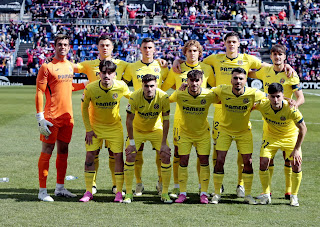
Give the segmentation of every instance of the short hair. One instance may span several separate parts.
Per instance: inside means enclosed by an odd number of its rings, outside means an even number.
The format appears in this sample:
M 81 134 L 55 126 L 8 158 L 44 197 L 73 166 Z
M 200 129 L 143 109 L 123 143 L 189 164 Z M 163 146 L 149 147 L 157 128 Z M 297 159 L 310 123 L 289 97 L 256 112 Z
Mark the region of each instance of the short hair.
M 111 61 L 109 60 L 105 60 L 105 59 L 100 61 L 99 68 L 100 72 L 105 73 L 111 74 L 112 73 L 116 71 L 117 65 Z
M 247 75 L 247 73 L 245 69 L 238 67 L 236 68 L 234 68 L 231 73 L 231 74 L 235 73 L 239 73 L 240 74 L 241 73 Z
M 54 39 L 54 45 L 55 47 L 57 43 L 60 39 L 61 40 L 67 39 L 70 45 L 70 36 L 66 34 L 58 34 Z
M 203 73 L 204 75 L 203 71 L 197 70 L 192 70 L 188 72 L 187 77 L 188 79 L 192 79 L 201 78 L 202 80 L 203 76 Z
M 109 40 L 112 44 L 113 46 L 113 42 L 110 36 L 106 35 L 103 35 L 99 36 L 99 37 L 97 41 L 97 46 L 101 40 Z
M 235 36 L 240 42 L 240 37 L 238 33 L 234 31 L 230 32 L 225 35 L 223 40 L 226 41 L 228 37 L 230 37 Z
M 154 40 L 152 38 L 148 37 L 146 38 L 144 38 L 141 43 L 141 46 L 144 42 L 145 43 L 151 42 L 154 43 Z
M 277 83 L 273 83 L 269 85 L 268 90 L 268 94 L 274 94 L 278 92 L 284 93 L 283 92 L 283 86 L 281 84 Z
M 199 58 L 202 57 L 203 51 L 203 49 L 201 45 L 198 41 L 194 40 L 190 40 L 188 41 L 184 44 L 184 45 L 182 49 L 183 54 L 186 56 L 187 49 L 191 47 L 192 46 L 196 46 L 198 48 L 199 54 Z
M 147 83 L 151 81 L 156 81 L 157 79 L 158 78 L 154 75 L 150 74 L 145 74 L 142 78 L 142 83 Z
M 276 45 L 273 45 L 270 51 L 271 55 L 274 51 L 275 52 L 286 54 L 286 47 L 284 45 L 278 44 L 274 44 Z

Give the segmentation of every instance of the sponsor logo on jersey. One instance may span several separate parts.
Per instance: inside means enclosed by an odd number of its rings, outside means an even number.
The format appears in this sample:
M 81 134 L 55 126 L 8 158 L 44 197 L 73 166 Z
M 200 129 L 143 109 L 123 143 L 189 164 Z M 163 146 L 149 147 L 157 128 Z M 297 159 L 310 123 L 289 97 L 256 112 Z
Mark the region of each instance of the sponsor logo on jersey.
M 106 107 L 113 106 L 117 105 L 118 102 L 116 101 L 112 101 L 114 102 L 96 102 L 96 105 L 100 107 Z
M 281 116 L 280 119 L 281 121 L 285 121 L 286 119 L 286 117 L 285 116 Z
M 159 114 L 159 112 L 149 112 L 145 113 L 141 112 L 138 111 L 138 112 L 141 116 L 148 117 L 158 116 Z
M 247 110 L 248 107 L 247 106 L 243 106 L 231 105 L 225 104 L 225 107 L 230 110 Z
M 202 105 L 206 104 L 206 100 L 204 99 L 202 99 L 201 102 Z
M 142 79 L 144 75 L 137 75 L 137 79 Z M 159 75 L 153 75 L 157 78 L 155 79 L 159 79 Z
M 220 71 L 223 72 L 230 72 L 234 69 L 231 67 L 220 67 Z
M 280 84 L 284 84 L 285 80 L 283 77 L 281 80 L 280 78 Z
M 243 99 L 243 103 L 245 104 L 249 103 L 249 99 L 248 98 L 244 98 L 246 99 Z
M 154 109 L 159 109 L 159 104 L 154 104 Z
M 118 94 L 116 93 L 115 92 L 112 96 L 113 99 L 117 99 L 118 98 Z
M 205 108 L 203 107 L 187 107 L 183 106 L 183 110 L 186 111 L 192 111 L 196 112 L 205 111 Z

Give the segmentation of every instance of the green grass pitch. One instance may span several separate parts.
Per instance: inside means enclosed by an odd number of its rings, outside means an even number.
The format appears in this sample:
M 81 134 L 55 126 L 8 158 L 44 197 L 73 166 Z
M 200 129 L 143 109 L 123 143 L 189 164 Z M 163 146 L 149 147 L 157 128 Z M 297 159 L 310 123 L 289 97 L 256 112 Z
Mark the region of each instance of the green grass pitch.
M 252 206 L 243 204 L 243 199 L 236 198 L 235 191 L 237 182 L 236 151 L 234 143 L 227 156 L 224 182 L 225 190 L 220 204 L 216 205 L 209 204 L 205 205 L 199 204 L 198 185 L 195 163 L 196 156 L 193 148 L 189 168 L 188 194 L 191 199 L 185 204 L 177 204 L 165 205 L 161 203 L 155 189 L 157 178 L 155 162 L 155 152 L 151 150 L 150 143 L 146 143 L 144 153 L 143 180 L 145 187 L 145 192 L 142 197 L 134 198 L 134 202 L 130 204 L 117 204 L 113 203 L 114 196 L 111 192 L 112 183 L 108 163 L 108 153 L 104 148 L 100 154 L 100 167 L 97 179 L 98 192 L 94 197 L 94 201 L 87 203 L 78 202 L 85 191 L 84 174 L 85 147 L 84 143 L 85 131 L 82 121 L 80 106 L 81 91 L 73 93 L 73 100 L 75 124 L 69 154 L 67 175 L 77 176 L 78 180 L 66 181 L 64 186 L 79 196 L 73 199 L 52 197 L 56 200 L 52 203 L 39 202 L 37 198 L 38 188 L 38 171 L 37 166 L 41 145 L 35 117 L 35 106 L 34 102 L 35 86 L 25 86 L 21 87 L 0 87 L 0 177 L 9 177 L 10 181 L 6 183 L 0 183 L 0 226 L 86 226 L 90 225 L 101 226 L 211 226 L 215 225 L 232 226 L 272 225 L 301 226 L 319 226 L 320 190 L 319 182 L 320 160 L 319 155 L 320 139 L 320 91 L 312 90 L 305 90 L 306 103 L 300 108 L 308 127 L 307 135 L 303 144 L 303 177 L 299 194 L 300 207 L 296 208 L 288 205 L 290 201 L 284 200 L 284 181 L 282 152 L 278 152 L 275 159 L 275 168 L 272 186 L 272 204 L 264 206 L 260 205 Z M 259 148 L 261 143 L 262 129 L 261 114 L 255 110 L 251 116 L 253 128 L 254 147 L 253 162 L 255 174 L 252 191 L 253 196 L 260 194 L 261 188 L 258 172 L 259 164 Z M 51 159 L 47 186 L 49 194 L 53 195 L 56 176 L 55 164 L 56 150 Z M 121 115 L 125 133 L 125 108 L 127 101 L 124 97 L 121 103 Z M 211 126 L 214 107 L 212 107 L 208 118 Z M 171 103 L 171 129 L 173 121 L 174 105 Z M 172 130 L 170 130 L 169 139 L 170 146 L 173 150 L 172 139 Z M 213 183 L 211 175 L 210 180 L 209 192 L 213 192 Z M 174 186 L 172 177 L 170 189 Z

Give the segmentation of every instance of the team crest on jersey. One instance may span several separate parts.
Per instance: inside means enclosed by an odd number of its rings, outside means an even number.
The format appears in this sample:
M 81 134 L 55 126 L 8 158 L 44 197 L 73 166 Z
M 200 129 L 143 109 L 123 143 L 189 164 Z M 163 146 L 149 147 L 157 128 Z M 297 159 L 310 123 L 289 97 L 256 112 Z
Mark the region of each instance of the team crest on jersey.
M 112 95 L 113 99 L 117 99 L 118 98 L 118 94 L 116 93 L 115 93 Z
M 161 70 L 157 67 L 158 68 L 154 68 L 154 71 L 157 73 L 161 72 L 159 71 Z
M 283 77 L 281 80 L 280 78 L 280 84 L 284 84 L 285 80 Z
M 285 121 L 286 119 L 286 117 L 285 116 L 281 116 L 280 119 L 280 120 Z
M 243 99 L 243 103 L 245 104 L 249 103 L 249 99 L 248 98 L 244 98 L 246 99 Z
M 129 103 L 127 106 L 127 110 L 130 111 L 131 111 L 131 105 Z
M 243 65 L 243 61 L 242 60 L 238 60 L 238 65 Z
M 159 104 L 154 104 L 154 109 L 159 109 Z
M 206 104 L 206 100 L 204 99 L 202 99 L 201 102 L 202 105 Z

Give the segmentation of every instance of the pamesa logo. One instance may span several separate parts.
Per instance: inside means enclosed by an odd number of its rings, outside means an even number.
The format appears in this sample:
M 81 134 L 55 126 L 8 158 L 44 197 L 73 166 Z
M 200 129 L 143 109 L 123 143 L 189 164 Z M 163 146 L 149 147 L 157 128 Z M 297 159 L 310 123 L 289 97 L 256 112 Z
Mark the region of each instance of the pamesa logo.
M 9 79 L 10 78 L 8 78 L 4 76 L 0 76 L 0 86 L 23 86 L 23 83 L 11 83 Z

